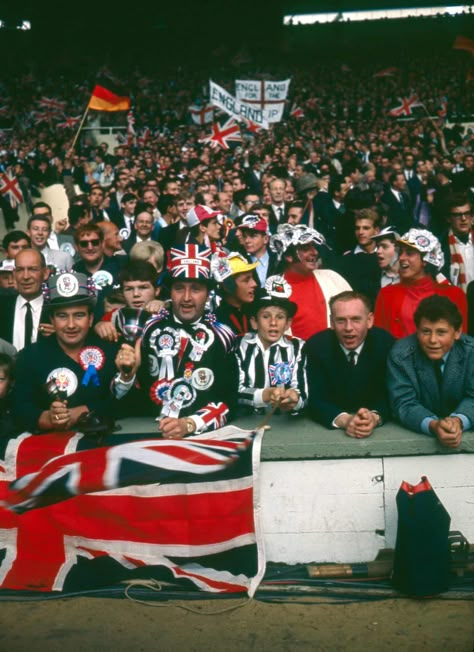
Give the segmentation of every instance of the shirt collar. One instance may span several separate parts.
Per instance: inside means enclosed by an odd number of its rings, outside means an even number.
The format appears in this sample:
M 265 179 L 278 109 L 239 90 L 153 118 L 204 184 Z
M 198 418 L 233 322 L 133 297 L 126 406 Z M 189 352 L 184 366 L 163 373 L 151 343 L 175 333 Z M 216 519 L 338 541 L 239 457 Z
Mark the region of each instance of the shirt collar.
M 365 339 L 356 349 L 351 349 L 357 354 L 357 358 L 358 358 L 365 343 Z M 346 357 L 346 359 L 351 350 L 347 349 L 340 343 L 339 344 L 344 353 Z

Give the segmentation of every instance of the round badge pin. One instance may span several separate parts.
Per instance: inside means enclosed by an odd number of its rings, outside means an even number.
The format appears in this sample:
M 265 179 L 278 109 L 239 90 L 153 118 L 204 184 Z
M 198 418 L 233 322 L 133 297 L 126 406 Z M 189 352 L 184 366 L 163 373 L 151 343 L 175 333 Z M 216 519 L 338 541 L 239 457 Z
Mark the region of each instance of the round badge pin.
M 192 386 L 199 391 L 203 391 L 211 387 L 214 381 L 214 374 L 212 370 L 206 367 L 197 369 L 192 373 L 191 382 Z
M 119 230 L 120 237 L 121 235 L 122 240 L 127 240 L 130 236 L 130 232 L 128 228 L 124 227 Z
M 113 277 L 111 273 L 106 270 L 99 270 L 93 274 L 92 277 L 94 284 L 97 288 L 102 289 L 108 286 L 113 284 Z
M 73 257 L 74 257 L 76 252 L 73 245 L 69 242 L 65 242 L 60 245 L 60 250 L 71 255 Z
M 76 390 L 78 386 L 78 381 L 77 377 L 74 372 L 67 368 L 61 367 L 63 368 L 57 368 L 50 372 L 47 378 L 47 383 L 53 379 L 59 391 L 64 392 L 69 396 L 73 395 Z
M 86 370 L 92 365 L 97 371 L 103 368 L 105 361 L 105 354 L 99 347 L 93 346 L 85 347 L 79 352 L 79 361 L 83 369 Z
M 196 397 L 196 391 L 192 385 L 191 385 L 182 378 L 180 378 L 173 381 L 169 390 L 169 397 L 171 401 L 176 401 L 181 407 L 185 408 L 191 405 L 195 401 Z
M 75 296 L 78 292 L 79 288 L 79 283 L 77 279 L 73 274 L 67 273 L 63 273 L 58 276 L 56 283 L 56 289 L 59 296 L 66 298 Z
M 292 368 L 289 362 L 279 362 L 273 365 L 269 365 L 269 373 L 271 385 L 285 385 L 290 383 L 292 375 Z

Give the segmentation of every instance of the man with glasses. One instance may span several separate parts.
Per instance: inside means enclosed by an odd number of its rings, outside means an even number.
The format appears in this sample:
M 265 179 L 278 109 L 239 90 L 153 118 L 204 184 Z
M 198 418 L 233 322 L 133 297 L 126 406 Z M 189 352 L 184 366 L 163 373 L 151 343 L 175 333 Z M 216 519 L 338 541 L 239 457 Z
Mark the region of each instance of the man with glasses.
M 468 284 L 474 280 L 474 252 L 473 219 L 469 197 L 463 193 L 454 193 L 447 201 L 447 219 L 449 226 L 448 232 L 441 242 L 445 259 L 443 273 L 448 277 L 452 284 L 459 287 L 466 292 Z
M 80 259 L 73 267 L 74 271 L 82 273 L 92 278 L 99 291 L 95 316 L 99 319 L 103 313 L 103 302 L 106 296 L 111 292 L 113 285 L 118 284 L 118 276 L 125 256 L 106 256 L 104 249 L 104 234 L 98 225 L 90 223 L 78 227 L 75 232 L 75 242 Z

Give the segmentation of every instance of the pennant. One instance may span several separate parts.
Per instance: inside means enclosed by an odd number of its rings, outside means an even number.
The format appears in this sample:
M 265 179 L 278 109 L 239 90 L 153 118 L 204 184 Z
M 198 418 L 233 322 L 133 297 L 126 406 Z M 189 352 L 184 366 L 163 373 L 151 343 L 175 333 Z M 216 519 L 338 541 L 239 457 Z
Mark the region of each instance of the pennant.
M 130 109 L 130 98 L 128 97 L 117 95 L 109 90 L 100 85 L 96 85 L 92 93 L 88 106 L 89 109 L 101 111 L 107 111 L 111 112 L 115 111 L 128 110 Z

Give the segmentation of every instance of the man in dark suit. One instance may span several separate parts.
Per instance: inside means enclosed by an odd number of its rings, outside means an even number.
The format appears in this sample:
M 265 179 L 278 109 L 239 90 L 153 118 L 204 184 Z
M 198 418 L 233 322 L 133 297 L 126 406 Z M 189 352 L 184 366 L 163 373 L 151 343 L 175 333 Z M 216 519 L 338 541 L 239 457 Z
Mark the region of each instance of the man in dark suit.
M 462 317 L 456 305 L 445 296 L 431 295 L 420 302 L 415 312 L 416 333 L 396 342 L 388 358 L 388 386 L 393 415 L 406 427 L 414 431 L 435 436 L 441 445 L 451 448 L 460 446 L 463 431 L 472 429 L 474 422 L 474 339 L 461 333 Z
M 387 356 L 394 340 L 390 334 L 373 326 L 373 316 L 369 301 L 364 295 L 351 291 L 343 291 L 330 299 L 331 327 L 312 336 L 307 342 L 304 350 L 308 358 L 307 371 L 309 394 L 308 405 L 312 418 L 327 427 L 343 429 L 349 437 L 362 438 L 370 436 L 375 428 L 389 417 L 388 393 L 384 382 Z
M 39 251 L 32 249 L 24 249 L 17 254 L 15 260 L 15 268 L 13 272 L 16 286 L 18 290 L 18 295 L 0 296 L 0 338 L 5 340 L 14 346 L 18 350 L 29 344 L 37 341 L 38 335 L 42 328 L 46 328 L 47 320 L 43 318 L 43 304 L 42 285 L 50 274 L 44 258 Z
M 386 207 L 387 213 L 387 223 L 395 227 L 399 233 L 407 231 L 413 226 L 413 208 L 411 199 L 407 189 L 407 183 L 403 172 L 396 172 L 391 173 L 389 178 L 390 188 L 382 195 L 381 202 Z

